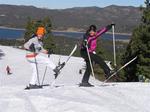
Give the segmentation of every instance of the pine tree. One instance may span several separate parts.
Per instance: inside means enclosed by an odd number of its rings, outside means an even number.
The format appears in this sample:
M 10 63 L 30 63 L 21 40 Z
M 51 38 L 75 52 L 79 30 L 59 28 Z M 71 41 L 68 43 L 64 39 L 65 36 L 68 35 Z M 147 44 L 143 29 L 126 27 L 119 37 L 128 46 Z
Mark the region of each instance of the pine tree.
M 127 79 L 127 81 L 137 81 L 139 80 L 138 77 L 143 77 L 150 78 L 150 1 L 148 0 L 146 0 L 145 5 L 146 3 L 146 7 L 144 8 L 143 9 L 143 14 L 141 22 L 141 24 L 133 31 L 131 40 L 130 41 L 129 45 L 128 45 L 125 53 L 123 57 L 123 61 L 124 63 L 130 60 L 134 57 L 137 56 L 138 58 L 132 63 L 128 66 L 126 67 L 125 72 L 125 76 Z
M 26 26 L 25 30 L 26 29 L 24 37 L 25 42 L 27 42 L 32 36 L 35 32 L 35 26 L 34 28 L 35 24 L 34 26 L 35 23 L 29 16 Z
M 55 45 L 53 39 L 52 40 L 53 36 L 51 30 L 52 30 L 52 26 L 51 21 L 49 17 L 45 17 L 47 18 L 44 18 L 43 23 L 46 29 L 46 33 L 44 41 L 44 47 L 47 49 L 54 49 L 55 47 Z
M 52 27 L 51 21 L 49 17 L 46 17 L 42 20 L 33 20 L 30 18 L 28 18 L 27 25 L 26 26 L 26 30 L 24 38 L 25 42 L 29 40 L 31 37 L 32 39 L 32 36 L 36 34 L 36 31 L 39 26 L 45 27 L 46 31 L 45 37 L 43 41 L 44 41 L 44 48 L 49 49 L 54 49 L 55 47 L 55 46 L 54 42 L 52 38 L 53 36 L 51 31 Z

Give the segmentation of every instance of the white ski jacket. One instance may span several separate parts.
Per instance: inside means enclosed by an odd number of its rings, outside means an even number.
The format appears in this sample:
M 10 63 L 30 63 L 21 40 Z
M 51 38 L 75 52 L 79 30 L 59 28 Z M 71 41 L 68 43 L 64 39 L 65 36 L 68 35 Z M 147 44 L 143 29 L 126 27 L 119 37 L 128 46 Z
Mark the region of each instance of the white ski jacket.
M 37 54 L 41 52 L 45 52 L 46 51 L 43 47 L 43 45 L 42 41 L 40 41 L 36 36 L 32 38 L 24 44 L 24 48 L 29 51 L 27 52 L 26 56 L 27 58 L 31 58 L 36 56 Z M 35 52 L 31 51 L 30 47 L 33 43 L 35 51 L 33 51 Z

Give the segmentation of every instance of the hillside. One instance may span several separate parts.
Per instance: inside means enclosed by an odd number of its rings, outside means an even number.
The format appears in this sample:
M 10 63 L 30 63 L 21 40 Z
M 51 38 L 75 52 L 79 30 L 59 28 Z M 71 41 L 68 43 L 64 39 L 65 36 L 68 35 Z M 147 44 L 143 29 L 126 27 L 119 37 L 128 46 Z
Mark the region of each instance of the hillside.
M 134 28 L 140 23 L 141 15 L 140 9 L 138 7 L 124 6 L 117 6 L 113 5 L 106 7 L 102 8 L 96 7 L 86 7 L 82 8 L 80 7 L 65 9 L 58 10 L 46 9 L 42 9 L 31 6 L 24 6 L 6 5 L 0 5 L 0 26 L 15 27 L 20 28 L 24 28 L 27 21 L 28 16 L 37 20 L 48 16 L 51 18 L 54 30 L 58 30 L 77 31 L 82 31 L 86 29 L 90 24 L 95 24 L 99 27 L 109 24 L 113 22 L 116 23 L 117 27 L 116 28 L 116 32 L 129 33 L 131 33 L 133 29 Z
M 89 81 L 97 86 L 89 88 L 83 87 L 79 88 L 76 84 L 80 82 L 83 74 L 79 74 L 78 70 L 83 67 L 84 63 L 80 57 L 72 57 L 68 64 L 62 71 L 62 72 L 56 81 L 55 85 L 61 85 L 61 87 L 56 88 L 47 86 L 42 89 L 25 91 L 24 88 L 28 83 L 31 76 L 31 69 L 24 56 L 25 56 L 26 52 L 24 50 L 20 50 L 15 48 L 4 46 L 0 46 L 0 53 L 3 54 L 0 60 L 0 112 L 121 112 L 149 112 L 150 102 L 149 104 L 150 99 L 149 95 L 150 91 L 149 86 L 150 88 L 150 83 L 108 83 L 104 85 L 106 86 L 101 86 L 101 82 L 95 80 L 91 77 Z M 54 78 L 52 70 L 49 69 L 48 68 L 44 84 L 51 84 Z M 5 68 L 7 64 L 11 67 L 12 73 L 11 75 L 6 75 Z M 51 59 L 56 63 L 58 63 L 59 55 L 51 55 Z M 45 69 L 45 65 L 40 65 L 39 68 L 41 78 L 43 74 Z M 66 60 L 67 56 L 61 56 L 61 61 Z

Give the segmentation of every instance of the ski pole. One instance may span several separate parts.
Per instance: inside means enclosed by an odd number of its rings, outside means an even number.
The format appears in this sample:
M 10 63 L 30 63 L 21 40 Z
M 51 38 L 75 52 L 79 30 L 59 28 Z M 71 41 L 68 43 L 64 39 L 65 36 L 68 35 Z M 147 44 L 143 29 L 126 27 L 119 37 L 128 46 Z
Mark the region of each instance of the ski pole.
M 45 77 L 47 70 L 47 65 L 44 72 L 44 74 L 42 80 L 41 85 L 43 85 Z
M 61 55 L 59 55 L 59 58 L 58 65 L 60 65 Z
M 40 86 L 40 82 L 39 75 L 38 67 L 36 57 L 34 57 L 35 61 L 36 68 L 37 74 L 37 78 L 39 86 Z
M 112 25 L 113 38 L 113 48 L 114 60 L 114 66 L 116 67 L 117 66 L 116 61 L 116 48 L 115 45 L 116 47 L 115 42 L 115 35 L 114 31 L 115 27 L 116 26 Z
M 47 66 L 46 66 L 42 80 L 41 85 L 43 85 L 45 77 L 47 70 Z M 50 54 L 54 53 L 53 52 L 50 48 L 48 51 L 49 52 L 48 57 L 49 58 L 50 58 Z
M 65 63 L 66 64 L 69 60 L 76 50 L 77 48 L 77 44 L 75 44 L 74 48 L 68 57 L 68 58 Z
M 47 67 L 46 65 L 45 71 L 43 76 L 41 85 L 43 85 L 45 77 L 47 71 Z M 59 59 L 58 66 L 60 63 L 60 61 L 61 55 Z M 51 55 L 47 56 L 50 57 L 50 56 Z
M 89 60 L 92 73 L 92 74 L 95 80 L 95 76 L 92 64 L 90 54 L 89 53 L 87 44 L 86 43 L 86 48 Z

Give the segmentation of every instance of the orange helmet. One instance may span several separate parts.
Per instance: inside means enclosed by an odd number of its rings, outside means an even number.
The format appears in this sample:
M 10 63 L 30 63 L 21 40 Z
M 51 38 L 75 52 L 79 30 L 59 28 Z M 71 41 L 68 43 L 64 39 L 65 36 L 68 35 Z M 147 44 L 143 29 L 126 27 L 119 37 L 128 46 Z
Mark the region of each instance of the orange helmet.
M 44 27 L 38 27 L 36 33 L 38 35 L 44 35 L 46 31 Z

